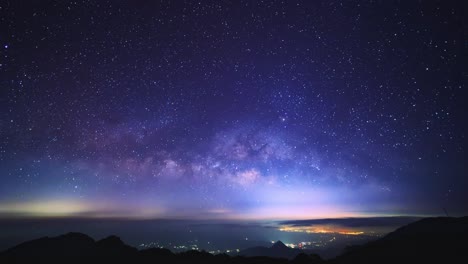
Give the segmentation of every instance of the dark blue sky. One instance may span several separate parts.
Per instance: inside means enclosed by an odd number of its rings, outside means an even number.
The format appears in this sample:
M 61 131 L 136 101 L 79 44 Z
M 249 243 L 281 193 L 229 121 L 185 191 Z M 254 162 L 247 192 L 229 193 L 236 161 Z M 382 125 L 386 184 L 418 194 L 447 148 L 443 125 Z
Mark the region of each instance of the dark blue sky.
M 0 111 L 0 216 L 58 216 L 154 218 L 251 219 L 299 219 L 346 216 L 443 214 L 443 206 L 453 215 L 467 214 L 466 154 L 467 12 L 461 1 L 170 1 L 5 1 L 0 4 Z

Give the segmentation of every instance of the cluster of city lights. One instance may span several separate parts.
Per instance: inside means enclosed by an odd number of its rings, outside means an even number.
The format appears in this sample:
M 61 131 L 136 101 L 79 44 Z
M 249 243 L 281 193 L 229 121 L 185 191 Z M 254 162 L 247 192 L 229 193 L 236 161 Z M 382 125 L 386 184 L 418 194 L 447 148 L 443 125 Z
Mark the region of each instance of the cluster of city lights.
M 308 233 L 325 234 L 331 234 L 352 235 L 362 235 L 365 233 L 362 231 L 349 229 L 345 229 L 343 228 L 330 225 L 325 225 L 303 226 L 296 226 L 284 225 L 279 227 L 279 231 L 290 232 Z

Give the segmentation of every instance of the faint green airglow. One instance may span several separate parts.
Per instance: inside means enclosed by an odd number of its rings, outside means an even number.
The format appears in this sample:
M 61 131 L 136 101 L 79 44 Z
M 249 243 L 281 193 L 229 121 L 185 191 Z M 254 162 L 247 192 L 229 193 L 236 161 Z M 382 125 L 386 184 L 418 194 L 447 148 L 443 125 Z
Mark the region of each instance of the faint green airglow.
M 104 202 L 94 202 L 75 200 L 33 200 L 35 201 L 21 202 L 16 202 L 0 203 L 0 217 L 11 217 L 71 217 L 90 218 L 121 218 L 144 219 L 149 219 L 161 217 L 161 213 L 163 210 L 156 206 L 147 207 L 135 206 L 123 206 L 120 204 Z
M 82 202 L 72 201 L 64 201 L 45 200 L 41 201 L 19 202 L 12 202 L 8 203 L 0 204 L 0 214 L 5 215 L 21 216 L 42 217 L 52 217 L 75 216 L 84 213 L 91 210 L 91 206 L 86 203 Z

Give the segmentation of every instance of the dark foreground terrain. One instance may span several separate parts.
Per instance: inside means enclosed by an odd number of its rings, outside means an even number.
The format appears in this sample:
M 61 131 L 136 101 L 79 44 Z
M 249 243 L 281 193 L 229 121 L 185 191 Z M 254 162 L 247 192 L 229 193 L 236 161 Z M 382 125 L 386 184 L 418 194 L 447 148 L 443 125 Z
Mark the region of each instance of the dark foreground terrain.
M 118 237 L 113 236 L 97 241 L 86 235 L 79 233 L 70 233 L 52 238 L 46 237 L 26 242 L 0 253 L 0 263 L 124 263 L 244 263 L 248 264 L 259 263 L 358 263 L 468 263 L 468 217 L 454 218 L 443 217 L 445 218 L 427 218 L 402 227 L 382 238 L 364 245 L 355 247 L 349 247 L 346 252 L 334 259 L 325 261 L 315 254 L 308 255 L 297 251 L 298 255 L 290 259 L 285 258 L 230 256 L 224 254 L 214 255 L 205 252 L 191 251 L 175 254 L 166 249 L 153 248 L 140 251 L 123 243 Z M 272 246 L 272 250 L 289 252 L 280 242 Z

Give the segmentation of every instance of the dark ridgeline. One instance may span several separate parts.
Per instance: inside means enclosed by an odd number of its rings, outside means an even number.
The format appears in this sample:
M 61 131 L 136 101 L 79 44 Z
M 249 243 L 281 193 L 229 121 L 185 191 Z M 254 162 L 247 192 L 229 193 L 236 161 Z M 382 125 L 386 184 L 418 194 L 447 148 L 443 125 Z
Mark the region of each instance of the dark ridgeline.
M 345 253 L 330 261 L 333 263 L 425 263 L 468 263 L 468 217 L 455 218 L 445 217 L 438 218 L 426 218 L 407 225 L 402 227 L 380 239 L 366 244 L 362 246 L 349 247 Z
M 279 241 L 275 242 L 271 247 L 261 247 L 263 246 L 249 248 L 241 251 L 238 255 L 248 257 L 261 256 L 265 256 L 275 258 L 283 258 L 292 259 L 301 253 L 303 253 L 301 249 L 287 247 L 283 242 Z
M 308 255 L 287 247 L 280 241 L 276 242 L 271 248 L 258 247 L 245 250 L 241 252 L 244 256 L 213 255 L 206 252 L 192 251 L 175 254 L 166 249 L 154 248 L 139 251 L 135 248 L 124 244 L 117 236 L 111 236 L 102 240 L 96 241 L 86 235 L 78 233 L 71 233 L 57 237 L 50 238 L 46 237 L 23 243 L 0 253 L 0 263 L 103 263 L 234 263 L 244 264 L 257 263 L 291 263 L 298 264 L 307 263 L 311 264 L 318 263 L 429 263 L 468 263 L 468 217 L 456 218 L 442 217 L 444 218 L 426 218 L 402 227 L 382 238 L 364 245 L 355 247 L 349 247 L 345 253 L 331 260 L 322 260 L 317 254 Z M 259 254 L 265 256 L 255 256 Z

